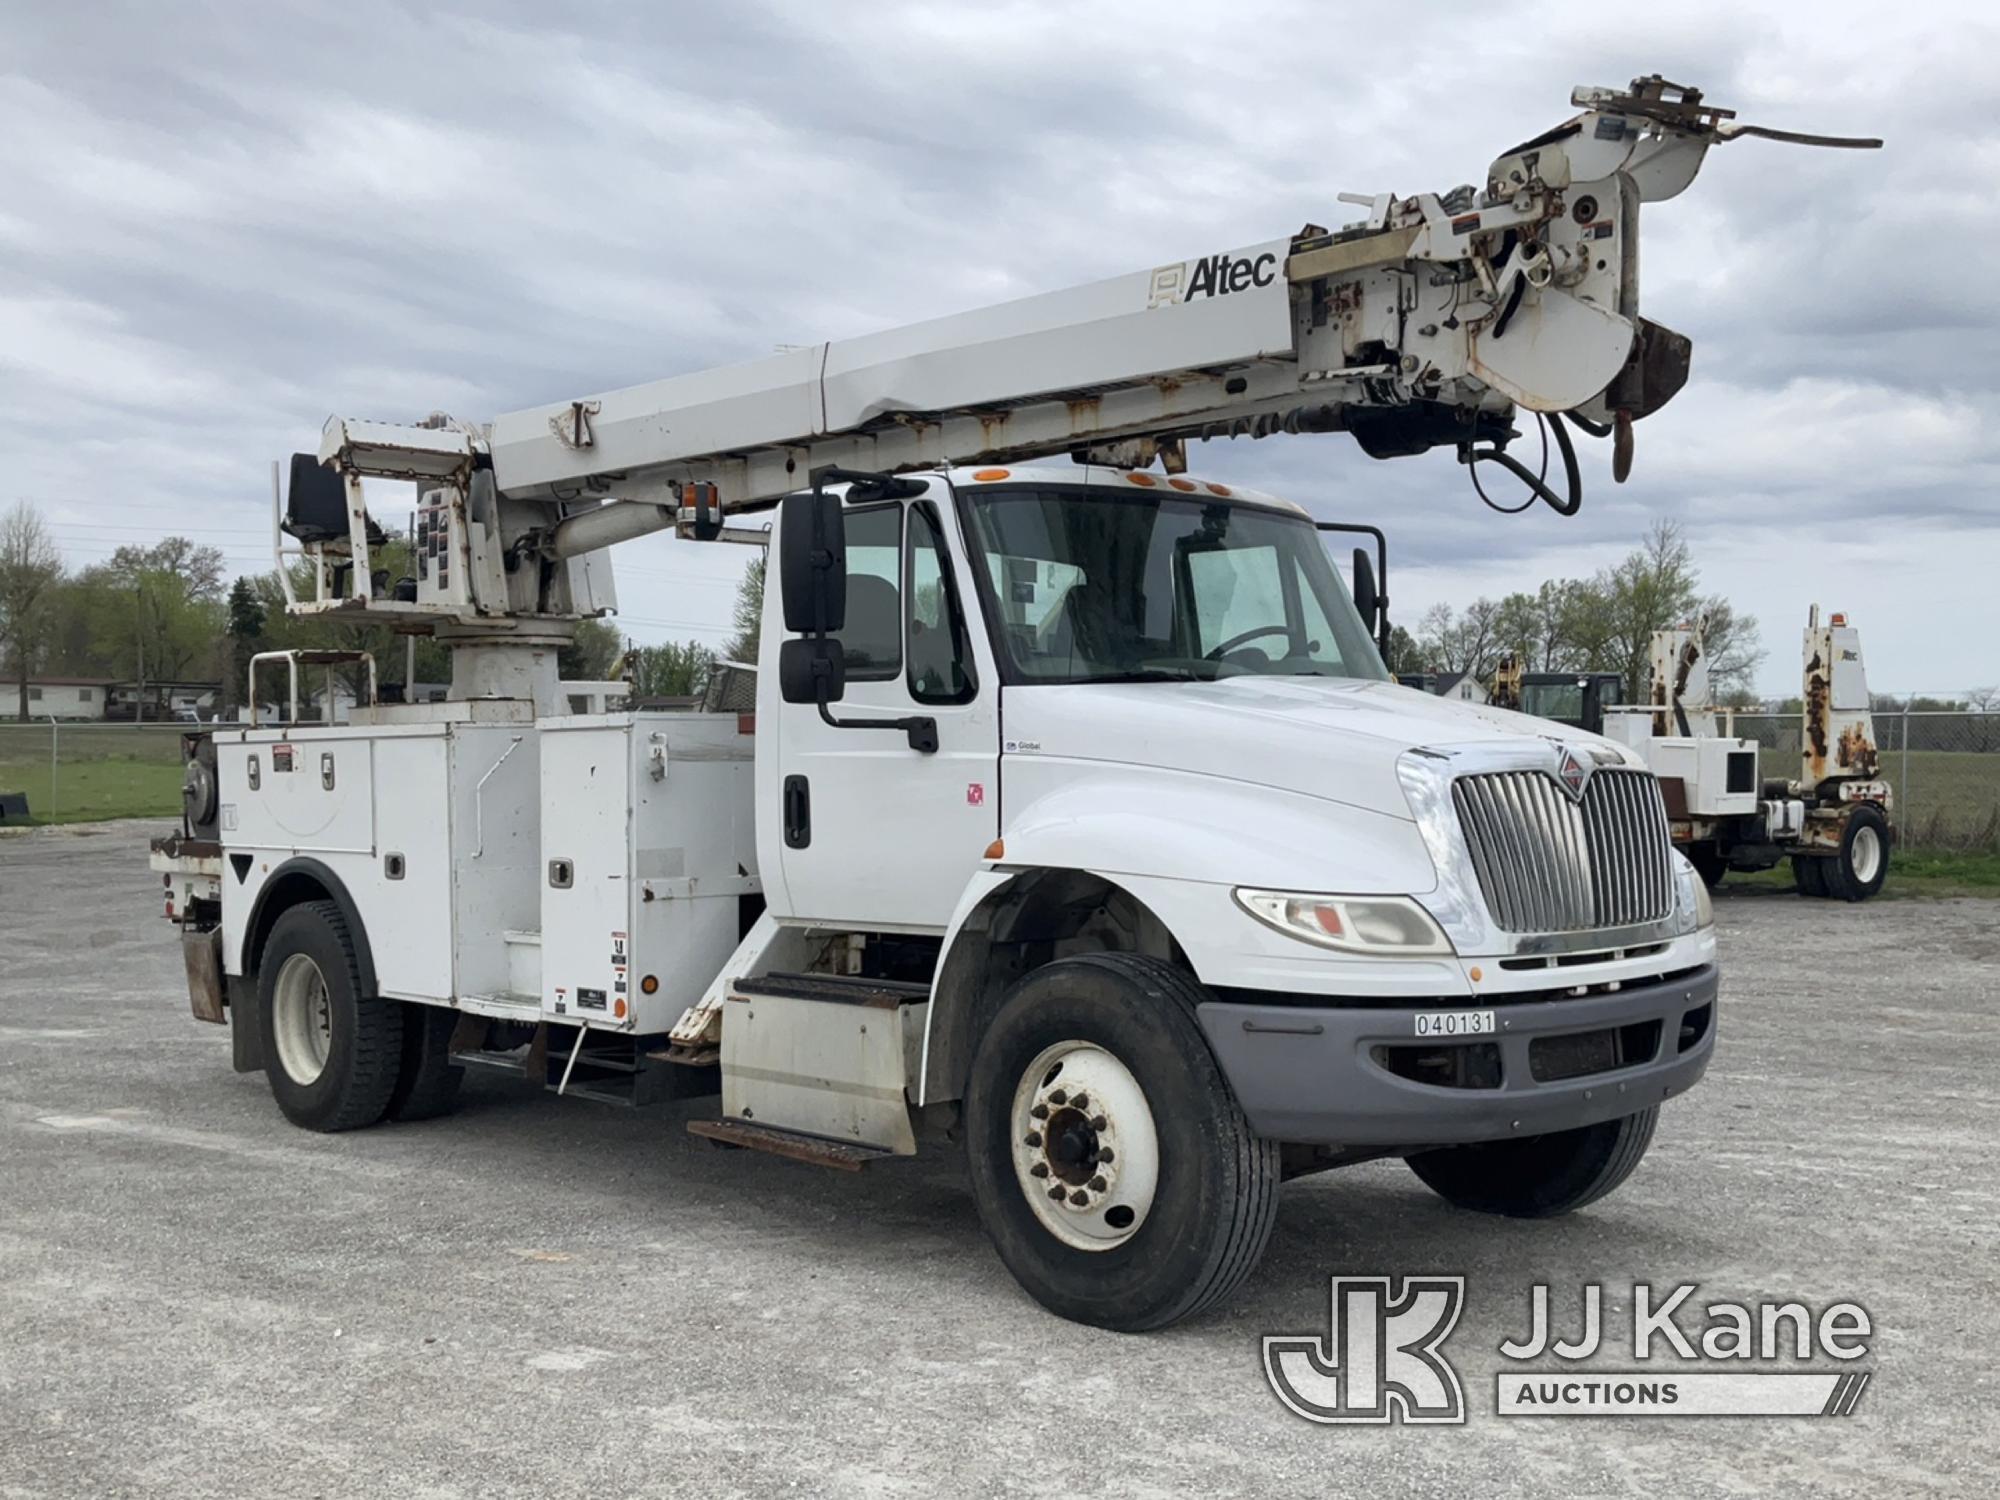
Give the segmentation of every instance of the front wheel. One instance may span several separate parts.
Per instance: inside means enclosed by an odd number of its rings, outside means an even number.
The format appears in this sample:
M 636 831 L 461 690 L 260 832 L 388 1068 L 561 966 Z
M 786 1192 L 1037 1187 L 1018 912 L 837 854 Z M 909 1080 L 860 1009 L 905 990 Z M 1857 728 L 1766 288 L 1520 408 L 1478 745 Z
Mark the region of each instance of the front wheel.
M 1685 851 L 1693 867 L 1708 888 L 1714 889 L 1722 883 L 1729 869 L 1728 861 L 1719 844 L 1714 842 L 1702 842 L 1687 846 Z
M 1877 894 L 1885 882 L 1889 867 L 1890 833 L 1887 819 L 1877 807 L 1864 803 L 1855 806 L 1849 816 L 1837 852 L 1825 862 L 1824 879 L 1825 894 L 1836 899 L 1858 902 Z
M 1653 1136 L 1659 1110 L 1652 1108 L 1621 1119 L 1536 1137 L 1444 1148 L 1410 1156 L 1406 1164 L 1423 1183 L 1453 1205 L 1473 1211 L 1519 1218 L 1550 1218 L 1567 1214 L 1609 1194 L 1629 1177 L 1643 1157 Z
M 965 1105 L 968 1172 L 981 1221 L 1007 1268 L 1033 1297 L 1064 1318 L 1122 1331 L 1156 1330 L 1202 1310 L 1231 1292 L 1254 1268 L 1274 1224 L 1280 1171 L 1277 1145 L 1252 1133 L 1197 1024 L 1195 1008 L 1206 993 L 1190 975 L 1160 960 L 1127 954 L 1102 954 L 1057 961 L 1025 977 L 1012 991 L 978 1047 Z

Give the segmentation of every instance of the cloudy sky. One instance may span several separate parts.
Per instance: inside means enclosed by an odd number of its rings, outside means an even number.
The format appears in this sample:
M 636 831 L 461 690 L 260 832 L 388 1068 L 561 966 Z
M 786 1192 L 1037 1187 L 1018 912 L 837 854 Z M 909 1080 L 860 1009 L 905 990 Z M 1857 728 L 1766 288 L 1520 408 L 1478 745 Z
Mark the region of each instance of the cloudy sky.
M 1337 192 L 1440 189 L 1478 178 L 1497 152 L 1568 115 L 1569 88 L 1661 71 L 1760 124 L 1888 138 L 1882 153 L 1817 152 L 1748 140 L 1717 149 L 1685 197 L 1647 210 L 1643 306 L 1696 341 L 1693 381 L 1672 406 L 1639 426 L 1634 481 L 1614 489 L 1603 449 L 1587 450 L 1584 514 L 1499 517 L 1481 509 L 1449 453 L 1375 464 L 1338 436 L 1206 445 L 1195 467 L 1392 529 L 1397 615 L 1593 570 L 1627 550 L 1656 515 L 1685 521 L 1710 586 L 1764 623 L 1766 692 L 1796 691 L 1798 627 L 1813 600 L 1858 617 L 1878 690 L 1956 690 L 2000 680 L 1999 285 L 1991 265 L 2000 234 L 2000 32 L 1985 6 L 1861 4 L 1790 6 L 1401 5 L 773 0 L 719 5 L 53 4 L 6 0 L 0 89 L 0 499 L 42 506 L 75 566 L 171 530 L 222 546 L 238 570 L 268 567 L 268 460 L 314 442 L 328 412 L 411 421 L 436 408 L 471 418 L 936 315 L 1352 218 Z M 639 639 L 724 636 L 739 551 L 652 539 L 619 554 L 625 627 Z

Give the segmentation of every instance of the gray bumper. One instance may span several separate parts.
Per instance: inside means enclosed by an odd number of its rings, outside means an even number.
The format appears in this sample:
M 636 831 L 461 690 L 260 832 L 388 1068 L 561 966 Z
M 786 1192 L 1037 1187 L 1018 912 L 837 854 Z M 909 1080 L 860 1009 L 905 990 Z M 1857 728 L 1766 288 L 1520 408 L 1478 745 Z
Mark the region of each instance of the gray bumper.
M 1717 969 L 1712 966 L 1680 979 L 1579 998 L 1492 1004 L 1499 1030 L 1492 1036 L 1415 1044 L 1413 1016 L 1420 1010 L 1489 1008 L 1470 1000 L 1388 1008 L 1216 1002 L 1199 1006 L 1201 1025 L 1253 1128 L 1270 1139 L 1340 1146 L 1435 1146 L 1539 1135 L 1629 1115 L 1681 1092 L 1697 1081 L 1711 1058 L 1716 1032 Z M 1452 1048 L 1484 1045 L 1498 1048 L 1498 1086 L 1464 1087 L 1417 1081 L 1390 1069 L 1380 1049 L 1414 1049 L 1432 1057 Z M 1537 1059 L 1544 1074 L 1562 1069 L 1550 1059 L 1556 1048 L 1594 1043 L 1588 1035 L 1623 1029 L 1615 1065 L 1574 1076 L 1536 1080 Z M 1631 1040 L 1645 1035 L 1651 1022 L 1659 1023 L 1651 1052 Z M 1537 1050 L 1535 1042 L 1567 1037 L 1571 1042 Z M 1700 1034 L 1684 1042 L 1683 1021 Z M 1412 1052 L 1390 1050 L 1390 1057 L 1407 1058 Z

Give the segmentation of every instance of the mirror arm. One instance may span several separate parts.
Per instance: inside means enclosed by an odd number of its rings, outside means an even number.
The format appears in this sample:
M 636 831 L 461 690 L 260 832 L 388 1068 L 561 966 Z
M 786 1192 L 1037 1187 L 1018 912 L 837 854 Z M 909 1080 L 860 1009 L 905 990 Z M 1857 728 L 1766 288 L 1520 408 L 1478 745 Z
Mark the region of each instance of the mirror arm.
M 1386 664 L 1392 633 L 1389 616 L 1389 592 L 1387 586 L 1387 553 L 1386 536 L 1382 529 L 1367 524 L 1314 521 L 1315 528 L 1320 531 L 1335 531 L 1368 536 L 1376 543 L 1377 595 L 1376 642 Z
M 822 687 L 818 708 L 821 719 L 829 726 L 842 729 L 881 729 L 906 731 L 909 748 L 927 754 L 938 752 L 939 744 L 936 720 L 930 716 L 913 716 L 885 719 L 852 719 L 838 718 L 831 713 Z

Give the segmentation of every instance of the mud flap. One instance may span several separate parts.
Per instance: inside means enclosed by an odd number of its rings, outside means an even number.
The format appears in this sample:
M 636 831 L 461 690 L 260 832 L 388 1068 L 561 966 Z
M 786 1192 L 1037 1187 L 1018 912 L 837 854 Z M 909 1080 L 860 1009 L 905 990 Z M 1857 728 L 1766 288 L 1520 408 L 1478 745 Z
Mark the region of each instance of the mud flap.
M 228 1013 L 232 1042 L 232 1068 L 237 1073 L 260 1072 L 264 1070 L 264 1059 L 257 1013 L 256 986 L 249 977 L 232 977 L 227 980 Z
M 192 1013 L 197 1019 L 221 1025 L 226 1021 L 222 953 L 222 935 L 219 927 L 201 931 L 183 931 L 183 957 Z

